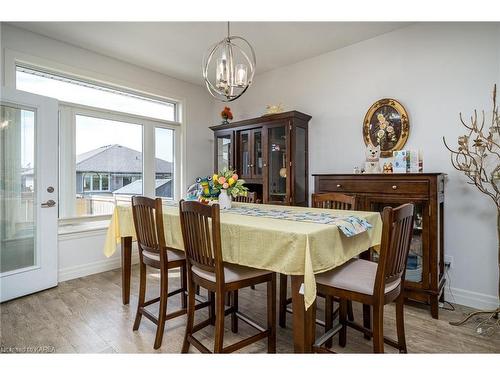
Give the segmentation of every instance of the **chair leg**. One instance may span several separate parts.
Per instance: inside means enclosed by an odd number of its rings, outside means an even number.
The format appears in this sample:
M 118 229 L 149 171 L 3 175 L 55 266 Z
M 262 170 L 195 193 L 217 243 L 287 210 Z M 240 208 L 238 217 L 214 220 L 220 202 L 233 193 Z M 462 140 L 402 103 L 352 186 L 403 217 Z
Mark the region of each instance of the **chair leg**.
M 400 353 L 407 353 L 404 324 L 404 296 L 405 295 L 401 294 L 396 301 L 396 316 L 397 332 L 399 349 Z
M 269 332 L 268 341 L 268 353 L 276 353 L 276 274 L 273 272 L 271 281 L 267 282 L 267 323 Z
M 188 297 L 187 316 L 187 320 L 185 334 L 181 353 L 188 353 L 190 344 L 188 340 L 188 336 L 192 335 L 193 328 L 194 324 L 195 304 L 195 297 L 196 289 L 195 284 L 191 282 L 188 287 Z
M 348 300 L 347 309 L 347 319 L 352 322 L 354 321 L 354 317 L 352 301 L 350 300 Z
M 287 284 L 288 276 L 283 274 L 279 274 L 279 323 L 280 327 L 285 328 L 286 328 L 286 313 L 287 303 L 286 305 L 287 297 Z
M 216 299 L 215 297 L 216 302 L 215 321 L 215 336 L 214 349 L 214 353 L 222 353 L 223 351 L 224 324 L 225 314 L 225 292 L 216 293 Z
M 233 333 L 237 333 L 238 331 L 238 318 L 236 314 L 238 310 L 238 290 L 236 290 L 230 294 L 232 294 L 232 299 L 231 304 L 234 309 L 233 313 L 231 315 L 231 329 Z
M 134 331 L 138 329 L 141 321 L 142 315 L 142 308 L 144 307 L 146 288 L 146 266 L 145 264 L 141 262 L 140 267 L 140 271 L 139 292 L 138 303 L 136 315 L 134 323 L 133 328 Z
M 216 317 L 215 314 L 215 305 L 216 301 L 215 297 L 215 293 L 211 291 L 208 291 L 208 299 L 211 303 L 209 307 L 209 317 L 211 321 L 210 325 L 215 326 Z
M 383 325 L 383 320 L 384 304 L 378 304 L 373 306 L 373 349 L 374 353 L 384 353 L 384 346 Z
M 325 298 L 325 333 L 329 331 L 333 326 L 333 312 L 334 300 L 332 296 L 328 295 Z M 325 343 L 326 348 L 332 348 L 333 341 L 330 337 Z
M 369 305 L 363 304 L 363 325 L 366 329 L 371 330 L 372 325 L 371 324 L 371 306 Z M 367 340 L 371 340 L 371 335 L 365 332 L 364 337 Z
M 182 308 L 186 308 L 187 306 L 187 294 L 186 296 L 187 288 L 187 279 L 186 266 L 182 266 L 181 269 L 181 287 L 183 291 L 181 293 L 181 306 Z
M 165 326 L 167 312 L 168 290 L 168 269 L 162 269 L 160 275 L 160 304 L 159 309 L 158 324 L 157 328 L 155 341 L 154 345 L 154 349 L 158 349 L 161 345 Z
M 345 299 L 340 299 L 339 317 L 339 321 L 342 326 L 342 327 L 339 333 L 339 344 L 342 348 L 346 346 L 347 332 L 347 327 L 346 323 L 347 315 L 347 300 Z

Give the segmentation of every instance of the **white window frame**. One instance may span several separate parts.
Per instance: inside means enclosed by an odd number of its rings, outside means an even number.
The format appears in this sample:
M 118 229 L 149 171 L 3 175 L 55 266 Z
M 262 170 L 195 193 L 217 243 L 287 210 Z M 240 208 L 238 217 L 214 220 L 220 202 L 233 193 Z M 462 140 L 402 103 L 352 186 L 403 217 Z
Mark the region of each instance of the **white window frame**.
M 69 103 L 61 103 L 60 107 L 60 180 L 67 183 L 65 189 L 60 189 L 60 219 L 78 219 L 74 212 L 76 195 L 76 116 L 80 115 L 140 125 L 142 126 L 143 182 L 143 195 L 150 197 L 155 197 L 155 128 L 164 128 L 174 131 L 174 159 L 173 164 L 174 188 L 173 200 L 180 200 L 181 182 L 178 177 L 179 163 L 181 156 L 179 145 L 181 141 L 180 134 L 181 127 L 180 123 L 154 119 L 107 110 Z M 93 215 L 86 218 L 102 218 L 110 215 Z
M 91 71 L 63 64 L 47 59 L 6 48 L 4 48 L 4 83 L 6 87 L 16 88 L 16 67 L 20 65 L 51 72 L 55 74 L 85 80 L 97 84 L 102 84 L 116 89 L 132 92 L 146 97 L 151 96 L 157 99 L 176 103 L 176 121 L 171 122 L 164 120 L 152 119 L 140 116 L 126 114 L 127 120 L 124 122 L 130 122 L 129 117 L 139 118 L 154 123 L 154 126 L 147 126 L 151 130 L 144 134 L 145 125 L 143 128 L 143 150 L 147 148 L 154 152 L 143 154 L 143 181 L 146 181 L 145 172 L 153 176 L 151 181 L 146 182 L 142 192 L 146 195 L 154 196 L 154 160 L 155 156 L 154 127 L 164 127 L 169 129 L 173 126 L 175 131 L 174 152 L 174 200 L 180 199 L 182 188 L 187 183 L 185 170 L 186 162 L 186 99 L 161 92 L 157 89 L 126 81 Z M 60 127 L 59 138 L 59 155 L 73 155 L 68 159 L 60 158 L 60 175 L 63 168 L 70 168 L 66 165 L 71 162 L 76 169 L 75 151 L 75 125 L 71 117 L 71 111 L 66 110 L 60 111 L 59 118 L 60 124 L 68 121 L 73 122 L 72 126 L 66 128 Z M 59 212 L 59 223 L 102 220 L 108 218 L 112 215 L 99 215 L 69 218 Z M 76 200 L 76 180 L 73 174 L 71 179 L 67 180 L 69 189 L 60 189 L 60 200 L 68 199 L 65 195 L 70 195 L 68 191 L 75 192 L 71 197 Z M 60 102 L 62 107 L 93 110 L 119 116 L 124 113 L 78 105 L 71 103 Z M 152 164 L 153 168 L 148 169 Z

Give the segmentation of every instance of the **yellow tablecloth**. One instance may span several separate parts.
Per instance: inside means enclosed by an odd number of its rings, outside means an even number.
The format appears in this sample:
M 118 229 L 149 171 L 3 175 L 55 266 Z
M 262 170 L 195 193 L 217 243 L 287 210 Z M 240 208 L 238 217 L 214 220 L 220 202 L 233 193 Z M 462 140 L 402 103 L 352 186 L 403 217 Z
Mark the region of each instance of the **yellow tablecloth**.
M 345 211 L 337 212 L 338 216 L 354 215 L 366 219 L 373 227 L 365 232 L 348 238 L 334 225 L 294 221 L 281 219 L 257 217 L 225 212 L 221 209 L 221 232 L 223 257 L 225 261 L 251 267 L 273 271 L 289 275 L 304 275 L 304 297 L 306 309 L 314 302 L 316 295 L 315 274 L 335 268 L 369 248 L 381 244 L 382 222 L 378 212 Z M 131 236 L 136 240 L 131 207 L 119 205 L 115 208 L 108 230 L 103 254 L 109 257 L 114 253 L 122 237 Z M 180 224 L 178 206 L 165 204 L 163 210 L 166 242 L 168 246 L 183 250 L 183 243 Z M 321 209 L 287 206 L 286 210 L 306 211 L 321 210 Z M 259 207 L 277 208 L 277 206 L 259 205 Z M 244 203 L 232 203 L 237 206 Z M 329 213 L 336 214 L 331 209 Z

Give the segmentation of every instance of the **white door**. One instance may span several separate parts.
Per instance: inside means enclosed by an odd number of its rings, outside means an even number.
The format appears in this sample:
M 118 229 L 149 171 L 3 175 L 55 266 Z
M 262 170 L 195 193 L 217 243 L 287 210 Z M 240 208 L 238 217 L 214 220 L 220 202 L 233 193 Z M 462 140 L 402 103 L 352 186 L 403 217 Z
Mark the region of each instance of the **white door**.
M 58 253 L 57 249 L 58 185 L 58 101 L 53 99 L 7 88 L 1 87 L 0 94 L 0 302 L 8 300 L 52 287 L 57 285 L 57 267 Z

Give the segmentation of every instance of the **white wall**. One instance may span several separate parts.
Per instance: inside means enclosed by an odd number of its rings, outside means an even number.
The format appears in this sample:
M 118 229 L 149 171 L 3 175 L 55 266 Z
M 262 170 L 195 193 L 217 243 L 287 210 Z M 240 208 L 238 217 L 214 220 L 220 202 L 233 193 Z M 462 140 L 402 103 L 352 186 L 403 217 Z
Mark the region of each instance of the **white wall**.
M 73 68 L 79 72 L 84 71 L 92 78 L 162 96 L 178 99 L 184 99 L 186 114 L 186 163 L 184 171 L 186 175 L 186 184 L 188 185 L 198 176 L 212 170 L 212 158 L 205 157 L 211 148 L 212 134 L 208 127 L 210 123 L 213 104 L 211 98 L 202 87 L 183 81 L 115 59 L 111 58 L 21 29 L 8 24 L 1 23 L 1 44 L 2 62 L 4 62 L 5 50 L 11 50 Z M 5 83 L 4 71 L 2 71 L 2 84 Z M 4 66 L 5 70 L 13 67 Z
M 213 103 L 203 87 L 182 81 L 111 58 L 2 23 L 0 27 L 0 45 L 1 55 L 0 70 L 1 84 L 5 84 L 5 69 L 14 69 L 5 65 L 5 49 L 42 59 L 79 71 L 84 72 L 91 78 L 158 95 L 183 100 L 185 107 L 185 143 L 186 161 L 183 167 L 186 185 L 190 184 L 196 176 L 203 175 L 212 170 L 212 133 L 208 128 L 211 123 Z M 112 257 L 108 259 L 102 254 L 105 235 L 104 229 L 77 234 L 64 234 L 59 236 L 59 273 L 60 281 L 82 276 L 115 268 L 120 267 L 119 251 Z
M 448 154 L 442 143 L 442 135 L 452 142 L 464 131 L 458 120 L 459 111 L 469 115 L 474 108 L 489 110 L 492 86 L 495 82 L 500 84 L 500 24 L 416 24 L 366 41 L 257 76 L 254 84 L 243 97 L 230 105 L 237 120 L 262 115 L 266 104 L 283 103 L 287 109 L 295 109 L 312 115 L 310 126 L 310 172 L 351 173 L 354 166 L 362 166 L 364 159 L 364 144 L 362 138 L 362 124 L 365 113 L 372 103 L 385 96 L 399 99 L 409 112 L 411 129 L 407 147 L 423 149 L 425 172 L 444 172 L 450 174 L 446 189 L 445 246 L 446 254 L 455 258 L 450 272 L 452 289 L 458 302 L 479 307 L 496 306 L 498 283 L 496 224 L 496 211 L 490 199 L 464 183 L 465 179 L 451 167 Z M 217 121 L 221 105 L 215 105 L 213 118 Z

